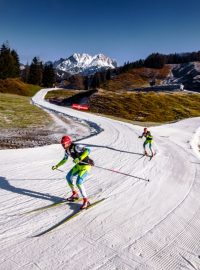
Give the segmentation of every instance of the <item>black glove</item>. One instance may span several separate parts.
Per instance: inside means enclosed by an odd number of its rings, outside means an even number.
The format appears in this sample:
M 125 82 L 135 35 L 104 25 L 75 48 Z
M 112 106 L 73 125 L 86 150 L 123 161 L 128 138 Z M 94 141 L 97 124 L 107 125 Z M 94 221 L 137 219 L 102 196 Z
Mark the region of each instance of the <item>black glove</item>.
M 94 166 L 94 161 L 91 159 L 89 159 L 88 162 L 89 165 Z

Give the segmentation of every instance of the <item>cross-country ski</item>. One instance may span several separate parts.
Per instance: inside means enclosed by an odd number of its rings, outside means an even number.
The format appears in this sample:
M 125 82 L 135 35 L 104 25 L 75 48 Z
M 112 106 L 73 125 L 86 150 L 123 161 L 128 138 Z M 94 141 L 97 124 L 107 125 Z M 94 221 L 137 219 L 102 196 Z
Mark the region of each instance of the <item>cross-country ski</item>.
M 78 215 L 95 206 L 105 200 L 107 198 L 103 198 L 103 199 L 98 200 L 92 203 L 88 206 L 86 207 L 88 208 L 80 209 L 80 210 L 76 212 L 71 214 L 60 221 L 56 224 L 42 232 L 38 234 L 32 236 L 34 237 L 38 237 L 50 232 L 69 221 L 74 218 L 78 216 Z

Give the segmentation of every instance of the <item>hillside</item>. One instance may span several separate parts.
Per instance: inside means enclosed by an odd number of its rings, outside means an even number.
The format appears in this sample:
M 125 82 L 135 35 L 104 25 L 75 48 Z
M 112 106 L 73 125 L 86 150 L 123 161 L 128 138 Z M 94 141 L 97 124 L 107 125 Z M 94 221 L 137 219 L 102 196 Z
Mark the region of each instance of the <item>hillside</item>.
M 157 83 L 159 83 L 166 78 L 169 74 L 171 70 L 169 65 L 166 65 L 165 67 L 161 69 L 143 68 L 135 68 L 125 73 L 121 73 L 120 75 L 115 76 L 110 80 L 103 84 L 102 83 L 102 88 L 103 88 L 110 91 L 120 91 L 118 90 L 124 91 L 131 90 L 135 88 L 141 87 L 145 87 L 149 86 L 149 82 L 155 79 Z
M 9 78 L 7 79 L 0 79 L 0 93 L 6 93 L 19 95 L 26 96 L 32 96 L 38 91 L 42 88 L 39 86 L 28 84 L 27 84 L 23 82 L 19 79 L 15 78 Z
M 89 102 L 91 111 L 97 113 L 109 115 L 135 121 L 149 122 L 165 122 L 177 120 L 190 117 L 200 116 L 200 94 L 172 93 L 156 93 L 152 92 L 146 93 L 125 93 L 120 95 L 115 93 L 108 93 L 104 91 L 100 93 L 95 94 L 90 97 Z
M 168 93 L 162 92 L 158 93 L 152 92 L 121 92 L 107 91 L 100 88 L 97 92 L 90 95 L 87 102 L 90 108 L 90 112 L 115 117 L 126 120 L 144 122 L 151 122 L 162 123 L 190 117 L 200 116 L 200 94 L 190 94 L 183 92 L 176 92 Z M 86 97 L 90 91 L 84 91 L 77 94 L 77 91 L 63 90 L 61 91 L 50 91 L 45 98 L 52 103 L 63 106 L 70 106 L 74 103 L 80 103 L 83 98 L 83 93 Z
M 112 76 L 111 80 L 109 80 L 102 84 L 101 87 L 107 90 L 112 91 L 129 91 L 134 89 L 139 88 L 149 87 L 152 82 L 153 82 L 157 85 L 182 84 L 184 84 L 186 90 L 192 90 L 200 92 L 200 62 L 188 62 L 190 63 L 176 64 L 169 64 L 160 69 L 147 68 L 141 67 L 143 68 L 134 68 L 126 72 L 116 75 Z

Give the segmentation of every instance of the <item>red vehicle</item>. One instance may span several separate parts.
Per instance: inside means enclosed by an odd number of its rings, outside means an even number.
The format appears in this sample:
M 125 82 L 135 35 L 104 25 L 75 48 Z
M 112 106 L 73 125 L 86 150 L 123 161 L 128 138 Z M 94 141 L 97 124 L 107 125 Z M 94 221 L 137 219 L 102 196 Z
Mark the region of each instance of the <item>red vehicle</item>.
M 72 108 L 74 109 L 81 110 L 89 110 L 89 106 L 88 105 L 78 104 L 72 104 Z

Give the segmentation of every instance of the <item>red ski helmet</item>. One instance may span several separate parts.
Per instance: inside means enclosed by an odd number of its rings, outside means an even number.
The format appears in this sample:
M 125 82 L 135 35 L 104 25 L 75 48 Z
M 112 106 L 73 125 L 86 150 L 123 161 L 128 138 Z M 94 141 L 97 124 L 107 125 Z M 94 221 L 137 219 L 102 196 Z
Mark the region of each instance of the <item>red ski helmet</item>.
M 65 144 L 70 145 L 72 143 L 71 138 L 68 136 L 63 136 L 61 140 L 61 144 L 63 145 L 67 145 Z
M 148 130 L 145 126 L 144 131 L 144 132 L 148 132 L 146 131 Z

